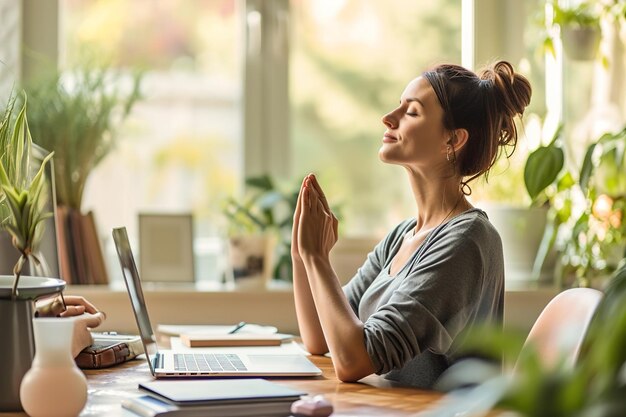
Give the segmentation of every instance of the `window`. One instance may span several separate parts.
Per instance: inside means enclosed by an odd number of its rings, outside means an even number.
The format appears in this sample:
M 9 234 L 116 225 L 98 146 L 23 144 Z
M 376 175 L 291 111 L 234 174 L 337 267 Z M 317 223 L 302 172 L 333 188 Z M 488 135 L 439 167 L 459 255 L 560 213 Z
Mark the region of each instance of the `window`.
M 404 171 L 400 167 L 383 164 L 377 156 L 384 130 L 381 119 L 384 114 L 396 106 L 406 84 L 431 65 L 446 61 L 461 64 L 461 2 L 454 0 L 388 0 L 383 2 L 375 0 L 301 0 L 292 2 L 292 45 L 290 61 L 290 91 L 292 154 L 292 171 L 299 178 L 309 172 L 317 173 L 330 201 L 340 206 L 342 235 L 382 235 L 396 222 L 413 214 L 414 206 Z
M 216 236 L 221 223 L 220 202 L 226 195 L 237 192 L 245 174 L 251 147 L 263 148 L 266 138 L 244 141 L 241 136 L 253 136 L 249 116 L 243 116 L 245 100 L 256 100 L 256 92 L 241 77 L 246 64 L 239 57 L 250 59 L 250 36 L 257 6 L 267 13 L 266 2 L 225 0 L 152 0 L 95 2 L 86 0 L 61 0 L 61 67 L 68 68 L 85 58 L 85 51 L 106 59 L 115 69 L 144 68 L 144 96 L 119 134 L 118 148 L 94 171 L 85 196 L 85 206 L 95 208 L 102 232 L 122 223 L 134 230 L 138 211 L 194 211 L 199 236 Z M 461 5 L 457 0 L 419 1 L 293 0 L 269 11 L 276 14 L 288 10 L 290 40 L 288 77 L 279 80 L 290 87 L 287 106 L 291 126 L 284 149 L 290 149 L 290 171 L 289 180 L 295 183 L 308 171 L 318 172 L 331 200 L 341 205 L 343 235 L 383 234 L 394 222 L 411 214 L 411 202 L 401 169 L 382 164 L 376 157 L 383 130 L 380 117 L 396 104 L 406 83 L 430 65 L 443 61 L 461 62 Z M 264 50 L 265 59 L 273 59 L 272 50 Z
M 119 131 L 117 149 L 92 173 L 86 190 L 84 206 L 95 209 L 101 235 L 108 239 L 108 230 L 121 223 L 129 226 L 131 236 L 136 236 L 137 212 L 194 212 L 198 236 L 215 236 L 221 220 L 220 205 L 223 198 L 234 193 L 242 179 L 242 155 L 240 97 L 241 81 L 239 57 L 241 45 L 236 0 L 191 0 L 182 2 L 175 0 L 116 0 L 95 2 L 87 0 L 62 0 L 61 5 L 61 68 L 68 68 L 95 55 L 115 69 L 125 71 L 140 67 L 144 72 L 143 83 L 144 98 L 136 105 L 130 118 Z

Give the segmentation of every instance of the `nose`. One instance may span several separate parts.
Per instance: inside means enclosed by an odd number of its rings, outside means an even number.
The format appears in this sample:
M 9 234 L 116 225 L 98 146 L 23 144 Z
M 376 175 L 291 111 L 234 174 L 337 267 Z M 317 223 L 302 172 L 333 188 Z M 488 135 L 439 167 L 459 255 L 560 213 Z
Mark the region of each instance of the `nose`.
M 383 124 L 388 128 L 392 129 L 397 127 L 397 119 L 396 121 L 394 117 L 394 113 L 393 111 L 384 115 L 381 120 Z

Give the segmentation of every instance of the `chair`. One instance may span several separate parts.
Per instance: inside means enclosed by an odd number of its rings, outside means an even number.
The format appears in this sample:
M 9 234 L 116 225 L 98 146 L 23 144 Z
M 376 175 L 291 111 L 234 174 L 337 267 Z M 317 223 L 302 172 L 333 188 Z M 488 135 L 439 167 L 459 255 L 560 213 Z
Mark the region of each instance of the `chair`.
M 565 366 L 573 367 L 577 362 L 582 344 L 595 311 L 602 299 L 603 293 L 597 290 L 588 288 L 573 288 L 560 293 L 551 300 L 541 313 L 530 330 L 522 349 L 522 353 L 531 346 L 535 349 L 543 366 L 550 368 L 564 361 Z

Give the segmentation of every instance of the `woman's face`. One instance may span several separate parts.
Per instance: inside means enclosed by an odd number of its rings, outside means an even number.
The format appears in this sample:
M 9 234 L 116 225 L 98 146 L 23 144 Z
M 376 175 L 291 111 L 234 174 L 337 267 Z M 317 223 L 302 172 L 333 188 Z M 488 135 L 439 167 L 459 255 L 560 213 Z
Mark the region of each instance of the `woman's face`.
M 443 125 L 443 110 L 432 87 L 426 78 L 418 77 L 409 83 L 402 94 L 399 106 L 384 116 L 382 121 L 386 128 L 383 138 L 383 143 L 379 151 L 379 157 L 384 162 L 411 167 L 431 167 L 446 161 L 446 143 L 450 138 Z

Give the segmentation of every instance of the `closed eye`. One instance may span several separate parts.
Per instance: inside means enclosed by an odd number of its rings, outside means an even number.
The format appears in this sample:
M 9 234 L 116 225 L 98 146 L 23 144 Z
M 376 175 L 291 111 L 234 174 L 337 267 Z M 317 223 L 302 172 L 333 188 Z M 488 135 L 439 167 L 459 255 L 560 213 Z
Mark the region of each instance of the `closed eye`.
M 410 112 L 406 112 L 405 114 L 409 116 L 414 117 L 418 116 L 418 113 Z

